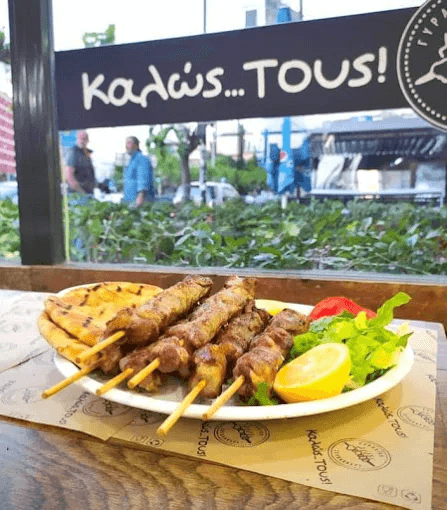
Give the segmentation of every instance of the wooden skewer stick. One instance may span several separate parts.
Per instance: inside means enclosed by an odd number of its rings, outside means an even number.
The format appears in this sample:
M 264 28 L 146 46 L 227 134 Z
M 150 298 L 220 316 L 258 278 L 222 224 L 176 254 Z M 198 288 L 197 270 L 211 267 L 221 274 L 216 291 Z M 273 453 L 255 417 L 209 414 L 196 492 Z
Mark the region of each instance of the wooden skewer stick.
M 160 361 L 158 357 L 143 369 L 133 376 L 128 382 L 128 389 L 132 389 L 136 386 L 147 377 L 160 366 Z
M 229 400 L 238 390 L 243 384 L 245 380 L 244 376 L 240 375 L 227 389 L 227 390 L 220 395 L 203 415 L 202 418 L 204 420 L 208 420 Z
M 119 385 L 123 381 L 133 375 L 135 369 L 131 368 L 128 368 L 113 378 L 108 381 L 96 391 L 96 394 L 100 396 Z
M 156 432 L 160 437 L 165 437 L 169 431 L 182 415 L 186 409 L 186 408 L 190 406 L 195 399 L 205 386 L 207 381 L 201 380 L 186 396 L 175 410 L 159 427 Z
M 71 384 L 77 381 L 97 368 L 98 364 L 96 363 L 89 366 L 85 367 L 78 372 L 60 382 L 46 390 L 42 393 L 41 397 L 44 399 L 49 397 L 57 393 Z
M 115 342 L 121 338 L 125 335 L 125 331 L 118 331 L 102 341 L 98 343 L 89 349 L 85 351 L 76 357 L 76 362 L 81 363 Z

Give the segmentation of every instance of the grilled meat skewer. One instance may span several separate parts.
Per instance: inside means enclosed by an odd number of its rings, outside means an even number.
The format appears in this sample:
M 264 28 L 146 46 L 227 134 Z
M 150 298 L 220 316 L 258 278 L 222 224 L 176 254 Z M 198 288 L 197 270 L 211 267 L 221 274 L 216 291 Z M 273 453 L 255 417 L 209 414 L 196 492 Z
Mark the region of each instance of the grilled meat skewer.
M 156 340 L 159 336 L 169 325 L 173 324 L 192 310 L 200 300 L 209 294 L 213 283 L 210 278 L 202 276 L 187 276 L 185 279 L 163 291 L 150 301 L 137 308 L 125 308 L 121 310 L 108 322 L 102 338 L 106 338 L 117 331 L 124 330 L 126 334 L 122 339 L 106 348 L 101 353 L 100 366 L 105 373 L 115 373 L 119 368 L 119 361 L 126 353 L 137 345 L 142 346 Z
M 227 373 L 231 371 L 237 359 L 248 350 L 251 340 L 265 328 L 272 317 L 266 310 L 256 308 L 251 300 L 246 306 L 243 314 L 231 320 L 226 328 L 220 331 L 214 344 L 207 344 L 194 352 L 192 359 L 194 370 L 188 382 L 190 390 L 204 379 L 207 383 L 199 395 L 209 398 L 216 398 L 220 393 Z
M 247 302 L 254 299 L 255 289 L 255 279 L 251 278 L 242 279 L 238 277 L 231 277 L 220 291 L 204 300 L 186 320 L 168 328 L 163 336 L 156 342 L 146 347 L 137 349 L 121 359 L 119 364 L 122 371 L 130 367 L 138 370 L 142 365 L 146 366 L 155 359 L 159 360 L 159 371 L 167 373 L 178 371 L 184 376 L 188 374 L 191 355 L 196 349 L 209 343 L 227 322 L 234 317 L 241 314 Z
M 157 339 L 167 327 L 176 322 L 192 310 L 197 303 L 211 292 L 212 279 L 204 276 L 190 276 L 161 292 L 148 302 L 136 308 L 125 308 L 119 311 L 106 325 L 105 338 L 119 330 L 125 330 L 127 342 L 137 345 L 144 345 Z
M 273 317 L 272 321 L 263 332 L 252 340 L 249 350 L 237 360 L 233 373 L 234 379 L 243 376 L 245 381 L 238 391 L 242 397 L 250 397 L 257 391 L 259 382 L 267 383 L 269 393 L 271 391 L 276 375 L 289 352 L 293 344 L 293 339 L 296 335 L 308 332 L 309 324 L 309 318 L 291 309 L 284 309 Z

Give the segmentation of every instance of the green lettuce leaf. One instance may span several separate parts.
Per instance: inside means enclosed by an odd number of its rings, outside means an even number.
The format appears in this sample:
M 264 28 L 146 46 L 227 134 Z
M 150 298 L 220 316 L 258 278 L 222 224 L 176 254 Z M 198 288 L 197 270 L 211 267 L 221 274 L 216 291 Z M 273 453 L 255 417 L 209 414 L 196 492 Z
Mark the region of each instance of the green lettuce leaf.
M 258 405 L 256 404 L 265 405 L 277 405 L 279 402 L 275 399 L 270 397 L 270 392 L 269 387 L 267 383 L 262 382 L 258 384 L 258 388 L 255 394 L 248 400 L 247 405 Z
M 390 299 L 385 302 L 378 310 L 375 318 L 370 319 L 369 324 L 369 328 L 378 327 L 383 327 L 389 324 L 393 319 L 393 311 L 395 307 L 401 306 L 408 303 L 412 298 L 404 292 L 400 292 Z

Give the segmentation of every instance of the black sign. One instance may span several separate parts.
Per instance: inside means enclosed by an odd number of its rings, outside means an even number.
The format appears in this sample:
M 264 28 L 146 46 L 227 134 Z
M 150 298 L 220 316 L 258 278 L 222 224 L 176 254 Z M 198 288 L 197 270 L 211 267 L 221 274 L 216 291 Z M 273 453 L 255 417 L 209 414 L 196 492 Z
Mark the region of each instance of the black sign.
M 399 86 L 396 70 L 396 57 L 400 38 L 415 9 L 402 9 L 392 11 L 314 21 L 292 23 L 221 33 L 167 40 L 108 46 L 56 53 L 56 75 L 59 130 L 95 127 L 171 123 L 326 113 L 406 107 L 407 103 Z
M 447 83 L 447 0 L 435 0 L 426 3 L 415 13 L 405 30 L 401 40 L 398 53 L 398 76 L 403 91 L 409 103 L 418 114 L 437 127 L 447 131 L 447 103 L 446 99 Z

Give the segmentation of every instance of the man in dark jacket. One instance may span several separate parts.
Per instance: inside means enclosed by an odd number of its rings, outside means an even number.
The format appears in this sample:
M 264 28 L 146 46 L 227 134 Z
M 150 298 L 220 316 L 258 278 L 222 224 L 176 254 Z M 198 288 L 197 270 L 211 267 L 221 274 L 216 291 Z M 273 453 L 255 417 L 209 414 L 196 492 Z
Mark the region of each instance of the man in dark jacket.
M 95 177 L 93 165 L 91 159 L 91 150 L 87 148 L 89 138 L 86 131 L 78 131 L 77 136 L 77 143 L 69 152 L 66 164 L 66 174 L 70 192 L 74 193 L 75 192 L 92 196 L 95 185 Z

